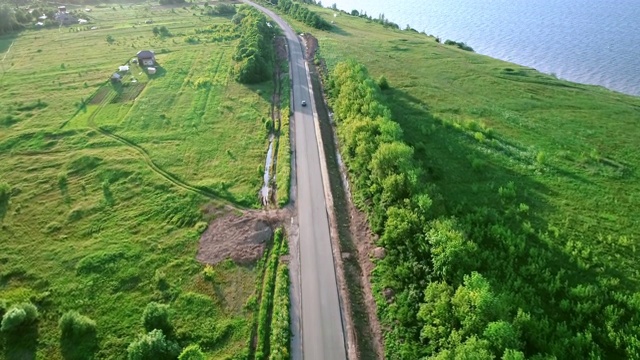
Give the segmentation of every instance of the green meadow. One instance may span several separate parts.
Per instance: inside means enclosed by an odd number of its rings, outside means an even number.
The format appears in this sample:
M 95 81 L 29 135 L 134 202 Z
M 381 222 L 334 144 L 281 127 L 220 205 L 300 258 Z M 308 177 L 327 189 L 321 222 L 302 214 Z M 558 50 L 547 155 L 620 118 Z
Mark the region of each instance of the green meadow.
M 30 326 L 17 336 L 0 334 L 0 357 L 11 359 L 126 358 L 128 345 L 144 332 L 141 318 L 147 304 L 153 301 L 169 305 L 169 317 L 173 325 L 172 337 L 181 347 L 197 343 L 209 358 L 232 358 L 248 351 L 255 312 L 244 304 L 257 290 L 259 271 L 227 262 L 213 267 L 214 275 L 203 276 L 203 266 L 195 260 L 199 237 L 210 219 L 229 203 L 238 207 L 257 207 L 264 159 L 268 143 L 264 120 L 269 115 L 272 82 L 248 86 L 236 83 L 231 75 L 232 57 L 236 42 L 230 17 L 207 16 L 199 6 L 167 7 L 147 4 L 91 6 L 87 25 L 23 31 L 0 38 L 0 93 L 0 248 L 0 312 L 18 303 L 32 302 L 39 311 L 37 326 Z M 96 321 L 96 338 L 86 340 L 87 352 L 80 356 L 60 342 L 59 318 L 72 309 Z M 155 50 L 158 70 L 153 76 L 132 62 L 121 83 L 111 83 L 108 78 L 141 50 Z M 166 27 L 168 33 L 154 35 L 153 27 Z

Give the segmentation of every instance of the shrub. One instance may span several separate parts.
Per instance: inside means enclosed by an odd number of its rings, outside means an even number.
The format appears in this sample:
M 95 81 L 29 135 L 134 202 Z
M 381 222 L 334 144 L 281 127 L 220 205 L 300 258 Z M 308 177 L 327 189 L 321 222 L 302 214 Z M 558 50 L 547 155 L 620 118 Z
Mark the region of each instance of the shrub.
M 142 335 L 130 344 L 127 349 L 128 359 L 131 360 L 174 360 L 178 355 L 180 351 L 178 346 L 175 342 L 168 340 L 161 330 L 156 329 L 146 334 Z
M 386 90 L 390 88 L 388 81 L 385 76 L 380 76 L 377 82 L 381 90 Z
M 169 318 L 168 306 L 154 302 L 150 302 L 146 307 L 143 313 L 142 320 L 145 330 L 150 332 L 157 329 L 162 331 L 165 334 L 170 335 L 173 330 L 172 325 Z
M 182 352 L 178 358 L 178 360 L 205 360 L 205 356 L 201 350 L 199 345 L 188 345 Z
M 62 341 L 67 341 L 72 342 L 80 340 L 86 336 L 89 335 L 95 334 L 96 330 L 96 325 L 95 321 L 86 316 L 82 315 L 76 311 L 68 311 L 59 319 L 59 326 L 61 333 L 61 337 Z
M 0 330 L 4 332 L 8 332 L 13 330 L 21 326 L 25 321 L 26 317 L 26 313 L 23 309 L 19 308 L 11 308 L 3 317 L 1 325 Z
M 0 326 L 0 331 L 9 332 L 14 330 L 25 325 L 31 324 L 37 319 L 38 315 L 37 308 L 33 304 L 29 303 L 24 303 L 13 307 L 3 315 L 2 322 Z
M 1 182 L 3 183 L 0 183 L 0 206 L 5 205 L 8 203 L 11 195 L 11 189 L 9 185 L 5 182 Z
M 205 280 L 212 281 L 212 282 L 215 281 L 215 271 L 211 265 L 206 265 L 203 270 L 203 276 Z

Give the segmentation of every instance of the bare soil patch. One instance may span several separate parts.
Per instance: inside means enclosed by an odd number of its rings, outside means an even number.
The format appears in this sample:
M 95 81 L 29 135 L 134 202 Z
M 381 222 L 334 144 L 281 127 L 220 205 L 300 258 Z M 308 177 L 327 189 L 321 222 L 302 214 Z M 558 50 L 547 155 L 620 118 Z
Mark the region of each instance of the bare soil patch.
M 131 84 L 123 85 L 121 90 L 119 94 L 113 99 L 112 103 L 119 103 L 131 101 L 136 99 L 139 94 L 145 89 L 146 83 L 129 83 Z
M 276 210 L 272 211 L 246 211 L 240 214 L 235 212 L 227 213 L 212 220 L 207 229 L 201 236 L 196 259 L 202 263 L 214 265 L 229 258 L 239 264 L 250 264 L 261 258 L 264 253 L 268 242 L 272 237 L 274 229 L 287 223 L 291 216 L 290 212 L 286 210 Z
M 102 103 L 102 102 L 109 93 L 110 91 L 111 90 L 107 87 L 103 86 L 96 92 L 94 96 L 90 99 L 89 104 L 98 104 Z

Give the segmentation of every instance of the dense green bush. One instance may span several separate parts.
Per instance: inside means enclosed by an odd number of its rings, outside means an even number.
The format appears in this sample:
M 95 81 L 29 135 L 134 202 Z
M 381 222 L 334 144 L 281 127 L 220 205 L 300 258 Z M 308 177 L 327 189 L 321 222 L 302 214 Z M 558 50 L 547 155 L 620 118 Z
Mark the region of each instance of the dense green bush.
M 144 327 L 146 331 L 150 332 L 156 329 L 162 330 L 164 334 L 168 335 L 172 334 L 173 327 L 169 318 L 169 309 L 168 305 L 161 304 L 154 302 L 150 302 L 146 307 L 143 313 L 142 318 L 142 322 Z
M 34 304 L 28 303 L 22 303 L 11 308 L 3 315 L 2 320 L 0 327 L 0 331 L 6 332 L 10 332 L 15 331 L 20 328 L 28 325 L 33 323 L 38 317 L 38 311 Z
M 180 355 L 179 354 L 178 360 L 205 360 L 206 358 L 199 345 L 189 345 L 184 349 Z
M 237 30 L 240 34 L 240 40 L 237 45 L 232 59 L 237 62 L 234 68 L 235 77 L 238 82 L 245 83 L 259 83 L 270 79 L 272 75 L 274 53 L 272 40 L 275 34 L 274 28 L 268 25 L 266 17 L 259 10 L 247 5 L 241 5 L 232 21 L 238 26 Z
M 310 10 L 305 6 L 295 1 L 289 0 L 277 0 L 277 8 L 285 13 L 290 15 L 297 20 L 301 21 L 306 24 L 320 30 L 330 30 L 332 26 L 330 23 L 325 20 L 316 13 Z
M 385 329 L 385 348 L 389 359 L 438 359 L 471 358 L 485 359 L 562 358 L 640 358 L 640 296 L 625 289 L 619 278 L 605 273 L 593 273 L 577 260 L 550 246 L 558 235 L 534 228 L 528 210 L 515 183 L 497 184 L 493 206 L 458 210 L 436 216 L 431 198 L 439 198 L 436 190 L 428 184 L 422 169 L 414 159 L 413 150 L 404 143 L 401 128 L 391 118 L 389 109 L 383 105 L 379 87 L 363 66 L 353 61 L 337 64 L 327 85 L 338 129 L 342 155 L 348 170 L 356 205 L 366 213 L 372 228 L 379 236 L 378 245 L 387 249 L 387 255 L 376 262 L 372 282 L 380 319 Z M 568 239 L 570 245 L 580 249 L 578 242 Z
M 59 319 L 59 326 L 61 333 L 61 339 L 64 341 L 68 341 L 72 342 L 81 339 L 86 336 L 96 332 L 96 323 L 88 317 L 82 315 L 76 311 L 68 311 Z
M 228 15 L 234 15 L 236 12 L 236 8 L 233 4 L 218 3 L 213 6 L 207 13 L 209 15 L 213 16 L 217 15 L 221 16 Z
M 81 359 L 91 359 L 98 347 L 96 323 L 91 319 L 78 313 L 77 311 L 67 311 L 60 319 L 58 324 L 61 332 L 60 344 L 63 357 L 68 360 Z
M 466 51 L 474 52 L 473 48 L 469 46 L 463 42 L 458 42 L 451 40 L 446 40 L 444 44 L 447 45 L 457 46 L 459 48 Z
M 130 344 L 127 350 L 128 358 L 130 360 L 175 360 L 178 356 L 180 352 L 180 348 L 175 342 L 168 340 L 161 330 L 157 329 L 141 336 Z
M 270 349 L 269 360 L 286 360 L 290 359 L 290 318 L 289 313 L 290 309 L 289 286 L 289 271 L 288 266 L 281 264 L 277 270 L 277 275 L 275 287 L 272 320 L 271 333 L 269 341 L 270 345 Z

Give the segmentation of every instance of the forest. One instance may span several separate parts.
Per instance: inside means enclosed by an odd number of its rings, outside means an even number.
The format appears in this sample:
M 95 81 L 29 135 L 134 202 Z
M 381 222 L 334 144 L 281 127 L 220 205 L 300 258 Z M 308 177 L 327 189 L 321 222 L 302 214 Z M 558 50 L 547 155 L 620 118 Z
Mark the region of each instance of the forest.
M 422 168 L 412 148 L 403 141 L 402 130 L 386 104 L 379 83 L 386 83 L 386 79 L 374 80 L 363 65 L 353 60 L 336 64 L 327 82 L 327 89 L 335 116 L 342 155 L 348 169 L 355 204 L 366 213 L 373 231 L 379 236 L 378 245 L 386 249 L 386 257 L 376 261 L 372 284 L 378 307 L 378 315 L 385 330 L 386 357 L 390 359 L 438 359 L 471 358 L 477 359 L 640 358 L 640 295 L 627 290 L 629 286 L 610 269 L 595 269 L 557 249 L 552 240 L 560 235 L 556 229 L 537 229 L 524 195 L 526 191 L 509 182 L 499 185 L 493 205 L 469 206 L 463 211 L 445 210 L 441 204 L 447 201 L 428 180 L 427 169 Z

